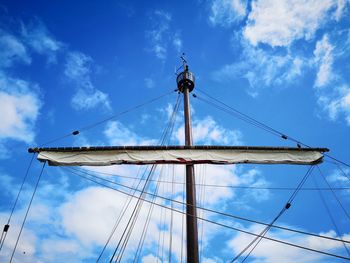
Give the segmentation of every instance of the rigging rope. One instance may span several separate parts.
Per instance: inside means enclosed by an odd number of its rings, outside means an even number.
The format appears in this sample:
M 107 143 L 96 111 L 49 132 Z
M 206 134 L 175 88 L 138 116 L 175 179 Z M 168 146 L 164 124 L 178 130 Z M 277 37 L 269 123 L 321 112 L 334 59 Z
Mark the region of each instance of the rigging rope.
M 137 211 L 139 205 L 141 201 L 144 194 L 143 194 L 145 190 L 148 185 L 148 181 L 146 181 L 137 200 L 137 202 L 128 221 L 127 225 L 124 230 L 120 239 L 110 259 L 110 263 L 112 263 L 113 260 L 120 246 L 125 234 L 127 234 L 126 231 L 129 230 L 129 226 L 131 222 L 132 224 L 132 220 L 134 216 Z M 154 165 L 152 165 L 151 169 L 148 175 L 148 178 L 152 176 L 154 172 L 156 166 Z M 117 258 L 118 260 L 118 256 L 121 254 L 118 254 Z M 123 243 L 124 245 L 124 240 Z
M 13 259 L 15 253 L 21 236 L 24 226 L 25 223 L 29 212 L 35 195 L 41 178 L 46 164 L 46 162 L 44 162 L 39 176 L 37 181 L 32 195 L 28 206 L 21 226 L 20 231 L 16 240 L 16 242 L 14 248 L 12 252 L 11 257 L 9 262 L 11 263 Z
M 269 237 L 263 236 L 263 240 L 264 239 L 276 242 L 282 244 L 301 249 L 321 254 L 342 259 L 349 260 L 350 260 L 350 258 L 335 254 L 315 249 L 303 246 L 285 241 Z M 223 227 L 243 233 L 258 237 L 260 235 L 244 230 L 231 226 L 218 222 L 210 220 L 206 218 L 198 217 L 197 215 L 197 219 Z M 104 184 L 82 175 L 77 175 L 94 183 L 105 187 L 110 189 L 121 193 L 127 195 L 131 195 L 131 194 Z M 311 234 L 312 236 L 316 236 L 336 241 L 341 241 L 336 239 L 329 237 L 319 235 Z M 170 209 L 171 208 L 161 204 L 155 202 L 155 205 L 168 209 Z M 180 213 L 186 215 L 187 215 L 187 213 L 183 211 L 175 209 L 172 210 L 175 212 Z M 151 201 L 147 200 L 148 199 L 142 197 L 142 199 L 146 202 L 151 203 Z M 180 201 L 174 200 L 171 201 L 175 202 L 179 202 Z M 350 243 L 350 241 L 343 241 L 349 243 Z M 161 199 L 163 197 L 157 196 Z M 285 228 L 279 227 L 277 227 L 283 229 Z M 201 209 L 205 209 L 203 208 L 198 208 Z M 298 232 L 297 229 L 296 232 Z
M 346 209 L 345 208 L 342 204 L 337 196 L 334 191 L 331 191 L 334 197 L 343 211 L 345 215 L 346 215 L 349 220 L 350 220 L 350 216 Z M 318 165 L 317 167 L 319 172 L 321 176 L 329 188 L 331 188 L 330 184 L 329 183 L 319 167 Z
M 339 229 L 332 215 L 324 197 L 321 191 L 318 192 L 318 193 L 323 204 L 323 206 L 324 206 L 336 232 L 340 240 L 343 240 L 340 233 Z M 345 249 L 348 255 L 350 256 L 350 252 L 345 243 L 346 242 L 342 242 Z M 315 177 L 313 177 L 313 181 L 316 186 L 318 185 L 317 181 Z
M 113 119 L 120 116 L 133 111 L 147 105 L 159 100 L 160 99 L 174 92 L 175 91 L 170 91 L 172 92 L 167 92 L 163 94 L 152 99 L 146 101 L 142 103 L 129 108 L 125 110 L 119 112 L 107 118 L 102 120 L 83 127 L 70 133 L 64 135 L 48 141 L 40 145 L 39 147 L 43 147 L 44 146 L 63 139 L 68 137 L 73 136 L 79 135 L 82 131 L 85 131 L 95 127 Z
M 198 209 L 224 216 L 229 217 L 240 220 L 249 222 L 263 225 L 267 226 L 270 224 L 259 221 L 246 218 L 222 212 L 207 208 L 196 206 L 196 209 Z M 273 228 L 294 232 L 296 233 L 308 235 L 335 241 L 342 241 L 331 237 L 319 235 L 311 233 L 304 231 L 293 229 L 276 225 L 272 225 Z M 110 183 L 116 185 L 129 189 L 134 189 L 129 186 L 124 185 L 117 182 L 95 176 L 96 175 L 92 175 L 86 174 L 91 177 Z M 88 180 L 94 182 L 103 186 L 107 186 L 94 180 L 88 177 L 86 177 L 73 171 L 68 171 L 71 173 Z M 183 205 L 187 203 L 183 202 L 165 197 L 163 196 L 158 195 L 155 197 L 157 197 L 164 200 L 174 202 Z M 153 193 L 145 192 L 145 194 L 152 196 L 154 196 L 154 194 Z M 123 191 L 115 189 L 116 188 L 108 187 L 115 190 L 123 192 Z M 69 170 L 69 168 L 60 168 L 62 169 Z M 135 189 L 135 190 L 140 192 L 142 190 Z M 345 241 L 346 243 L 350 243 L 350 241 Z
M 182 192 L 183 190 L 182 199 L 182 209 L 181 232 L 181 250 L 180 263 L 182 263 L 183 258 L 184 242 L 184 231 L 185 223 L 184 225 L 185 211 L 185 188 L 186 184 L 185 183 L 185 177 L 183 177 L 184 182 L 183 183 L 183 187 Z M 184 166 L 184 173 L 185 175 L 185 170 L 186 168 Z
M 131 189 L 130 188 L 130 192 L 133 192 L 132 196 L 131 195 L 129 196 L 124 204 L 120 214 L 119 215 L 116 221 L 108 238 L 105 244 L 96 261 L 97 262 L 100 260 L 104 252 L 108 245 L 116 230 L 120 223 L 130 204 L 132 200 L 132 198 L 135 195 L 136 191 L 141 183 L 141 178 L 146 175 L 146 174 L 148 167 L 146 167 L 141 177 L 138 181 L 138 183 L 137 183 L 136 179 L 138 178 L 133 178 L 135 179 L 134 182 L 133 190 Z M 139 175 L 139 173 L 141 169 L 139 169 L 138 173 Z M 137 186 L 135 188 L 136 182 L 137 184 Z
M 300 189 L 304 184 L 308 178 L 314 168 L 314 166 L 310 166 L 306 173 L 299 184 L 298 185 L 296 189 L 292 194 L 284 206 L 278 214 L 272 221 L 269 225 L 265 227 L 261 233 L 256 237 L 231 261 L 231 263 L 235 261 L 236 260 L 255 243 L 255 244 L 243 260 L 242 263 L 246 260 L 253 251 L 261 241 L 262 239 L 267 233 L 271 228 L 274 223 L 284 214 L 284 212 L 290 208 L 292 202 L 295 198 Z
M 147 215 L 146 221 L 141 235 L 135 255 L 134 259 L 134 263 L 139 261 L 139 257 L 140 257 L 143 246 L 148 229 L 151 217 L 153 212 L 154 206 L 154 201 L 156 197 L 157 196 L 153 196 L 152 199 L 151 207 Z M 160 184 L 158 183 L 156 184 L 155 195 L 159 194 L 158 193 L 158 192 Z M 159 178 L 162 174 L 163 168 L 163 165 L 162 167 L 159 176 Z
M 194 95 L 194 97 L 207 103 L 219 109 L 244 121 L 264 130 L 273 134 L 285 140 L 289 140 L 294 142 L 299 146 L 297 147 L 303 146 L 308 148 L 312 147 L 308 145 L 273 128 L 243 113 L 223 102 L 217 99 L 210 95 L 206 92 L 198 88 L 197 89 L 198 91 L 214 101 L 224 106 L 225 107 L 219 106 L 214 103 L 198 97 L 197 95 Z M 350 164 L 342 161 L 326 153 L 324 153 L 324 155 L 333 160 L 346 166 L 350 168 Z
M 206 180 L 204 169 L 208 166 L 204 165 L 201 165 L 200 168 L 202 168 L 200 173 L 201 177 L 201 183 L 202 185 L 200 189 L 200 198 L 199 202 L 200 206 L 204 207 L 205 197 L 205 178 Z M 203 235 L 204 223 L 205 222 L 201 221 L 200 239 L 199 244 L 199 259 L 200 263 L 202 261 L 203 249 Z M 201 217 L 204 217 L 204 210 L 201 210 Z
M 0 252 L 4 244 L 5 240 L 7 236 L 8 231 L 10 227 L 10 222 L 12 217 L 21 193 L 23 189 L 24 185 L 29 173 L 29 171 L 32 165 L 33 160 L 35 156 L 35 153 L 34 153 L 31 158 L 28 166 L 27 167 L 26 171 L 24 176 L 19 190 L 16 197 L 15 201 L 13 205 L 8 219 L 6 224 L 4 226 L 0 241 Z
M 121 260 L 132 232 L 134 227 L 143 203 L 143 199 L 140 203 L 140 199 L 139 198 L 132 214 L 126 227 L 124 230 L 121 240 L 123 239 L 125 231 L 128 227 L 128 231 L 124 239 L 120 250 L 116 258 L 116 262 Z M 170 119 L 161 137 L 160 143 L 163 145 L 169 133 L 172 129 L 174 124 L 180 100 L 180 95 L 178 94 L 174 108 Z M 146 181 L 144 187 L 148 187 L 151 181 L 147 180 Z M 151 174 L 146 178 L 150 179 L 153 176 L 154 170 L 153 173 L 151 168 Z M 119 242 L 116 248 L 115 253 L 117 249 L 118 249 L 120 242 Z M 131 219 L 133 221 L 132 222 L 130 226 L 129 225 Z M 139 197 L 140 198 L 143 194 L 141 193 Z M 111 259 L 111 262 L 114 256 L 114 254 Z M 152 166 L 152 168 L 155 167 L 156 166 Z
M 223 188 L 227 188 L 251 190 L 270 190 L 293 191 L 297 188 L 291 187 L 271 187 L 249 186 L 244 186 L 228 185 L 206 184 L 197 183 L 196 186 L 213 187 Z M 137 179 L 137 178 L 130 176 L 125 176 L 112 173 L 110 173 L 95 171 L 87 169 L 81 169 L 73 167 L 69 168 L 71 169 L 80 172 L 91 174 L 91 173 L 114 176 L 124 178 L 133 179 Z M 339 191 L 346 190 L 350 190 L 350 187 L 340 187 L 324 188 L 308 187 L 304 187 L 299 190 L 302 191 L 317 191 L 315 190 L 328 191 L 335 190 Z M 170 184 L 173 183 L 169 181 L 163 180 L 158 180 L 152 179 L 150 181 Z M 173 182 L 175 184 L 185 184 L 185 182 Z M 139 179 L 142 180 L 146 180 L 144 179 Z
M 225 188 L 229 188 L 247 190 L 272 190 L 289 191 L 293 191 L 297 188 L 291 187 L 273 187 L 251 186 L 243 186 L 229 185 L 207 184 L 197 183 L 194 185 L 201 187 L 210 187 Z M 350 187 L 337 187 L 327 188 L 329 187 L 324 188 L 320 187 L 321 188 L 311 187 L 304 187 L 299 190 L 302 191 L 319 191 L 317 190 L 326 191 L 341 191 L 350 190 Z M 77 171 L 81 172 L 81 171 L 98 174 L 105 175 L 120 177 L 121 178 L 136 179 L 135 177 L 131 176 L 127 176 L 116 174 L 90 170 L 85 168 L 83 169 L 72 167 L 71 168 L 71 169 Z M 150 181 L 170 184 L 172 183 L 171 181 L 155 179 L 150 179 Z M 185 184 L 185 182 L 176 182 L 175 180 L 174 184 Z M 142 180 L 147 180 L 145 179 L 139 179 Z
M 171 202 L 170 205 L 172 210 L 170 210 L 171 215 L 170 220 L 170 226 L 169 233 L 170 231 L 169 244 L 169 249 L 168 262 L 171 263 L 172 249 L 172 244 L 173 220 L 173 202 Z M 172 182 L 171 187 L 171 195 L 173 199 L 174 197 L 174 185 Z M 173 164 L 172 177 L 172 181 L 174 181 L 175 171 L 175 167 Z

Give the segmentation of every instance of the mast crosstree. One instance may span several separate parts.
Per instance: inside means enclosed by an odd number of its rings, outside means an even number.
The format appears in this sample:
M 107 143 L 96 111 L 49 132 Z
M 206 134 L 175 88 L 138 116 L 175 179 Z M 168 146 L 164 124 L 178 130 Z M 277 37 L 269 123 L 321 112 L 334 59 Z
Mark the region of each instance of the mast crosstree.
M 178 92 L 183 93 L 184 99 L 185 146 L 136 146 L 82 147 L 30 148 L 28 151 L 32 153 L 35 152 L 39 153 L 38 160 L 45 162 L 47 161 L 49 165 L 60 166 L 84 165 L 91 166 L 103 166 L 121 164 L 138 164 L 142 165 L 155 164 L 181 164 L 186 165 L 186 210 L 187 262 L 195 263 L 199 263 L 198 242 L 197 211 L 196 210 L 196 195 L 194 165 L 199 163 L 204 164 L 226 164 L 245 163 L 268 164 L 298 164 L 307 165 L 321 163 L 323 159 L 323 153 L 329 150 L 325 148 L 312 148 L 270 147 L 234 146 L 193 146 L 190 104 L 190 94 L 195 86 L 195 78 L 194 73 L 190 72 L 186 60 L 182 57 L 183 63 L 183 71 L 177 75 L 177 84 Z

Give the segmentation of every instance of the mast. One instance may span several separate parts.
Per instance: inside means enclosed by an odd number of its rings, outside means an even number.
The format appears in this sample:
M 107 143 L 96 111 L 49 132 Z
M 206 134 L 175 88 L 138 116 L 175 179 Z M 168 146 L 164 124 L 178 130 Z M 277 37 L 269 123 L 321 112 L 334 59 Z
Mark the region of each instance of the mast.
M 199 263 L 198 248 L 198 229 L 197 224 L 196 201 L 195 176 L 194 171 L 194 166 L 194 164 L 186 165 L 186 225 L 187 247 L 187 262 L 195 263 Z M 185 131 L 185 146 L 192 146 L 192 128 L 191 123 L 190 104 L 189 93 L 194 89 L 194 85 L 195 79 L 193 74 L 188 70 L 188 66 L 186 61 L 182 56 L 184 71 L 180 73 L 177 77 L 177 84 L 179 91 L 183 93 L 184 97 L 184 109 Z

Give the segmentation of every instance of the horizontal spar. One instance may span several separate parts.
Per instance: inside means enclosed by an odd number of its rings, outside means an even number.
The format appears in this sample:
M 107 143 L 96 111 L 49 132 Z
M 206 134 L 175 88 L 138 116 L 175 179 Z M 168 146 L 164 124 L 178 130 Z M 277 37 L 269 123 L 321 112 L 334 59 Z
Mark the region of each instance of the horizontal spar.
M 298 164 L 305 165 L 321 163 L 323 158 L 323 153 L 329 150 L 325 148 L 302 148 L 280 147 L 263 147 L 241 146 L 117 146 L 111 147 L 75 147 L 53 148 L 30 148 L 28 152 L 39 152 L 38 160 L 43 161 L 48 161 L 49 165 L 56 166 L 105 166 L 121 164 L 135 164 L 139 165 L 156 164 L 235 164 L 240 163 L 263 164 Z

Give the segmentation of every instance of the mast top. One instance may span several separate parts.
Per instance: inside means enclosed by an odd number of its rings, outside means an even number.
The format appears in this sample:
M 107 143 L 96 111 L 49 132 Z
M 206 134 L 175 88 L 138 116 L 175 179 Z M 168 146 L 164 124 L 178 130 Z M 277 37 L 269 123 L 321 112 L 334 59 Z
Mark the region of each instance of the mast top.
M 183 64 L 184 71 L 178 74 L 176 79 L 177 83 L 178 90 L 183 93 L 187 87 L 190 93 L 194 88 L 195 84 L 195 77 L 193 73 L 189 71 L 189 67 L 186 60 L 182 55 L 181 57 Z

